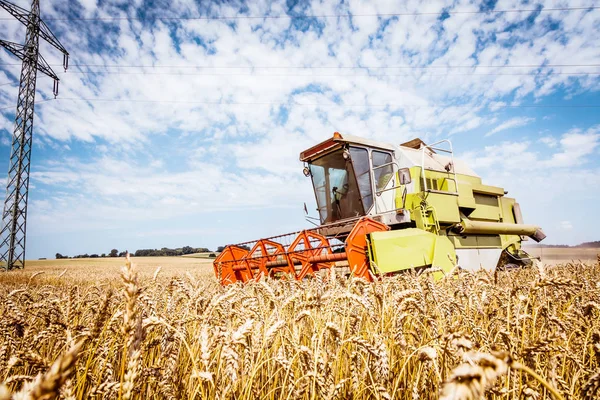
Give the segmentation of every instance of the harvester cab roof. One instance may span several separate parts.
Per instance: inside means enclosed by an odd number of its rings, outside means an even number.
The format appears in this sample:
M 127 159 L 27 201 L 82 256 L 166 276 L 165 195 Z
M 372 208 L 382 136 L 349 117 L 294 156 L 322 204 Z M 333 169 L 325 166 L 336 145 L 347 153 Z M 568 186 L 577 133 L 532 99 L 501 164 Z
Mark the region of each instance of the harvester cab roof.
M 539 242 L 546 237 L 538 226 L 524 224 L 519 205 L 502 188 L 488 185 L 463 161 L 455 159 L 450 141 L 444 140 L 428 145 L 417 138 L 398 146 L 335 132 L 332 137 L 302 152 L 299 159 L 305 164 L 304 174 L 312 180 L 320 225 L 315 228 L 226 247 L 214 263 L 215 273 L 222 284 L 258 279 L 262 276 L 304 279 L 334 268 L 340 268 L 348 274 L 370 281 L 379 277 L 408 270 L 428 271 L 437 278 L 458 266 L 467 269 L 488 269 L 527 265 L 532 259 L 521 249 L 521 242 L 529 237 Z

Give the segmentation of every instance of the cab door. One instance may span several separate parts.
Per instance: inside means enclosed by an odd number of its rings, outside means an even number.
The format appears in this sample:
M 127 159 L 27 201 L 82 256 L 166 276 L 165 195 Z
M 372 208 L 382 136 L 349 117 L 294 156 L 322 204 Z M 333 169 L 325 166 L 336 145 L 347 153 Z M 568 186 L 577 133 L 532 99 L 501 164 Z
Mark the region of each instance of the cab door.
M 374 207 L 371 214 L 375 215 L 394 210 L 395 208 L 395 190 L 385 190 L 393 188 L 397 185 L 395 173 L 394 161 L 392 152 L 381 150 L 373 150 L 371 152 L 371 157 L 374 195 Z

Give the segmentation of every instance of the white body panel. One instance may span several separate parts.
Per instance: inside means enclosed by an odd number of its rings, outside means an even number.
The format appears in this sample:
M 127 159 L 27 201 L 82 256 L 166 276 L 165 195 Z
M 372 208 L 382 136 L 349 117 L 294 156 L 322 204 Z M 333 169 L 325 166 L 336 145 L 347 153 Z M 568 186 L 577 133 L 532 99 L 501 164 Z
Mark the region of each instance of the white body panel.
M 374 206 L 372 210 L 372 214 L 377 215 L 390 211 L 395 209 L 395 199 L 396 189 L 389 190 L 383 191 L 378 195 L 374 195 Z M 396 184 L 396 171 L 394 167 L 394 175 L 392 179 L 388 183 L 385 189 L 393 188 Z
M 410 162 L 409 167 L 416 166 L 420 166 L 424 160 L 424 168 L 427 170 L 431 170 L 443 172 L 446 172 L 445 167 L 452 159 L 444 155 L 438 154 L 425 150 L 425 157 L 423 157 L 423 150 L 415 149 L 399 146 L 400 153 L 403 153 Z M 466 163 L 461 160 L 454 158 L 454 167 L 453 169 L 456 174 L 460 174 L 472 176 L 478 176 Z
M 495 269 L 502 253 L 502 249 L 456 249 L 456 254 L 458 257 L 458 265 L 465 270 L 475 271 L 481 269 L 483 269 L 491 271 Z

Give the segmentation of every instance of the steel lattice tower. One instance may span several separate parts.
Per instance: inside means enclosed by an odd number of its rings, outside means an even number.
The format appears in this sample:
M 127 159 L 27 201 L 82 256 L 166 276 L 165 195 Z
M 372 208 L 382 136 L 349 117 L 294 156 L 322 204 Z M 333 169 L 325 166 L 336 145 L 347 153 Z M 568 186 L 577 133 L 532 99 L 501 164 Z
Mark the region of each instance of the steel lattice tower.
M 37 70 L 54 79 L 54 96 L 57 96 L 59 78 L 39 53 L 39 41 L 40 37 L 63 53 L 63 65 L 66 71 L 68 64 L 68 52 L 60 43 L 47 26 L 40 18 L 39 0 L 33 0 L 30 12 L 7 1 L 0 0 L 0 6 L 8 12 L 27 27 L 25 44 L 21 45 L 16 43 L 0 40 L 0 45 L 22 60 L 22 65 L 14 129 L 12 141 L 6 196 L 2 216 L 2 229 L 0 233 L 0 266 L 8 270 L 25 267 L 26 224 L 33 127 Z

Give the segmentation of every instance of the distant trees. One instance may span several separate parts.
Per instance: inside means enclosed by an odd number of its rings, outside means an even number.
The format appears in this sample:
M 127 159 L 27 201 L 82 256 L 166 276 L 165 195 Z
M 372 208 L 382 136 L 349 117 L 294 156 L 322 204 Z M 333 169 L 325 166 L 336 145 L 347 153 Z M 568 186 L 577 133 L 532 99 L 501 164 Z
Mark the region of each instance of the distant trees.
M 131 254 L 138 257 L 161 256 L 179 256 L 197 253 L 207 253 L 211 250 L 202 247 L 196 248 L 189 246 L 184 246 L 181 248 L 177 248 L 173 249 L 164 247 L 160 249 L 140 249 Z M 102 258 L 109 257 L 113 258 L 126 256 L 127 251 L 118 252 L 118 249 L 112 249 L 108 254 L 104 253 L 100 255 L 96 254 L 87 254 L 87 253 L 74 256 L 73 258 Z M 70 258 L 68 256 L 64 256 L 60 253 L 56 253 L 56 259 Z M 219 246 L 218 252 L 222 251 L 225 246 Z M 216 254 L 212 253 L 208 257 L 216 257 Z
M 206 252 L 211 251 L 207 248 L 194 248 L 189 246 L 185 246 L 182 248 L 172 249 L 164 247 L 160 249 L 140 249 L 135 251 L 134 256 L 139 257 L 164 256 L 178 256 L 197 253 Z
M 245 245 L 240 245 L 236 246 L 239 247 L 249 251 L 251 248 L 249 246 Z M 220 246 L 217 248 L 217 252 L 222 252 L 225 248 L 227 246 Z
M 587 248 L 599 248 L 600 246 L 600 241 L 594 241 L 592 242 L 585 242 L 580 244 L 574 247 Z
M 544 243 L 528 245 L 530 246 L 528 247 L 545 248 L 600 248 L 600 241 L 593 241 L 591 242 L 586 242 L 576 245 L 554 244 L 556 245 L 550 244 L 542 244 Z
M 126 255 L 126 251 L 121 252 L 119 253 L 117 249 L 112 249 L 109 254 L 103 253 L 101 255 L 95 254 L 91 254 L 91 255 L 86 253 L 84 254 L 74 256 L 73 258 L 94 258 L 119 257 L 123 257 Z

